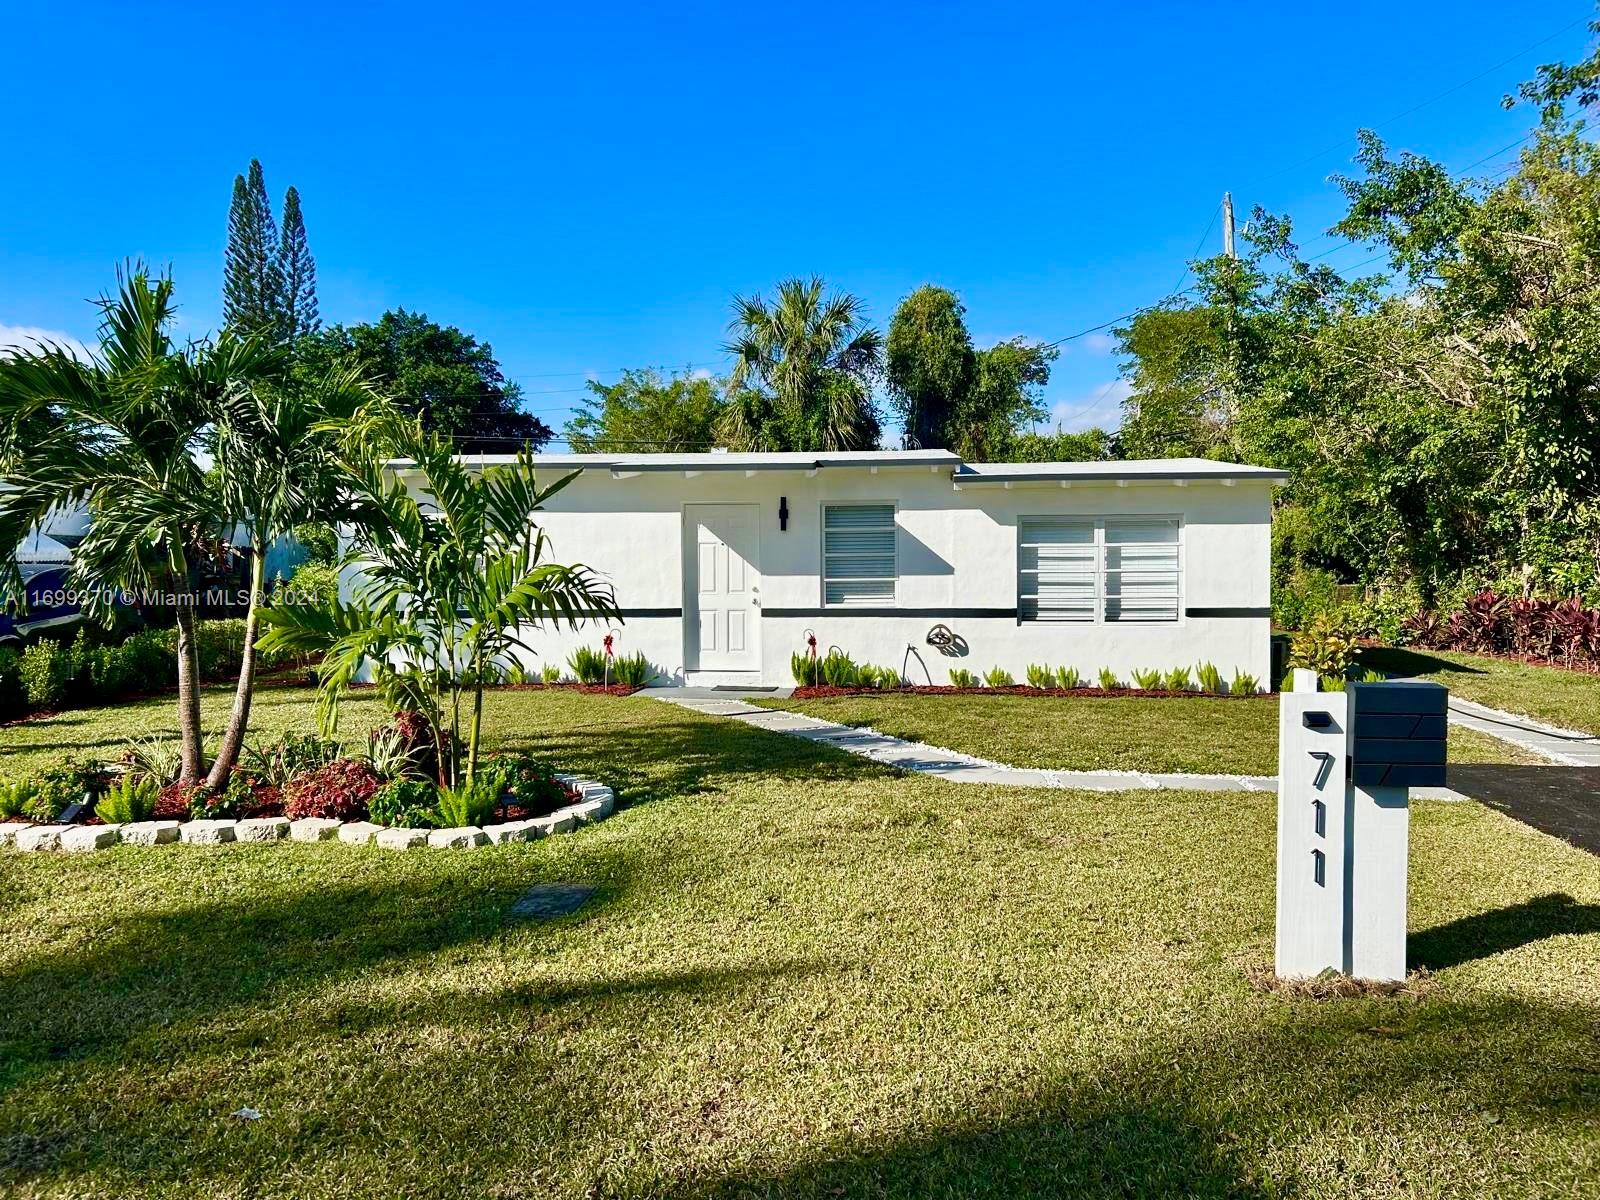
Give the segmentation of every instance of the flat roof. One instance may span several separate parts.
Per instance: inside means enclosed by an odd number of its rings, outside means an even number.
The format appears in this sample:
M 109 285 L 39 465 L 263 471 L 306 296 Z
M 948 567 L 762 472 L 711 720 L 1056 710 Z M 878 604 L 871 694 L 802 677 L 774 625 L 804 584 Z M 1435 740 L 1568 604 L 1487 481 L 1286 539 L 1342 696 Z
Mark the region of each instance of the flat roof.
M 531 461 L 538 468 L 608 469 L 617 479 L 651 472 L 764 471 L 817 471 L 823 469 L 946 468 L 957 487 L 993 484 L 1193 481 L 1285 483 L 1288 472 L 1266 467 L 1197 458 L 1021 463 L 967 463 L 951 450 L 937 449 L 778 453 L 707 452 L 622 454 L 606 453 L 534 454 Z M 470 465 L 488 466 L 515 462 L 515 454 L 464 454 L 457 457 Z M 394 460 L 386 465 L 404 471 L 410 460 Z

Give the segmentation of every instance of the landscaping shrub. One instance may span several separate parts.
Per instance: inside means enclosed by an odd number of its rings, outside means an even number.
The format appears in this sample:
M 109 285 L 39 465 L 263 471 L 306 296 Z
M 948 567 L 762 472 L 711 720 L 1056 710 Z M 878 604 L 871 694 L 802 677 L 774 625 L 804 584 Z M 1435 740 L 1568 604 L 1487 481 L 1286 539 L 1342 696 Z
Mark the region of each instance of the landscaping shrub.
M 498 781 L 479 778 L 455 788 L 439 788 L 435 819 L 440 827 L 447 828 L 483 825 L 491 818 L 500 796 Z
M 33 820 L 47 823 L 55 821 L 68 806 L 82 800 L 96 788 L 100 778 L 100 765 L 86 758 L 71 757 L 41 772 L 34 782 L 33 794 L 23 807 L 23 814 Z
M 149 820 L 157 807 L 162 784 L 152 777 L 129 773 L 111 784 L 95 803 L 95 814 L 108 823 L 119 824 Z
M 868 666 L 863 668 L 863 674 L 871 680 L 869 686 L 882 690 L 891 690 L 900 688 L 904 683 L 898 669 L 888 666 Z
M 0 782 L 0 819 L 9 819 L 22 814 L 34 797 L 35 785 L 33 779 L 22 779 L 8 782 Z
M 344 753 L 342 742 L 312 735 L 287 732 L 276 742 L 264 748 L 252 744 L 245 747 L 243 758 L 251 773 L 267 785 L 282 788 L 296 778 L 315 771 L 341 759 Z M 405 744 L 409 750 L 413 743 L 406 737 Z
M 1053 687 L 1055 683 L 1055 673 L 1049 666 L 1036 664 L 1028 664 L 1026 675 L 1029 686 L 1041 689 L 1047 689 Z
M 369 764 L 358 759 L 342 758 L 310 771 L 293 776 L 282 791 L 285 815 L 291 818 L 322 817 L 346 821 L 359 819 L 366 814 L 368 801 L 383 783 Z
M 951 685 L 960 688 L 974 688 L 978 686 L 978 680 L 972 672 L 963 668 L 952 668 L 949 673 Z
M 613 659 L 611 675 L 614 682 L 633 687 L 641 687 L 655 675 L 642 651 L 631 655 L 619 656 Z
M 1423 649 L 1449 649 L 1474 653 L 1511 653 L 1570 666 L 1600 667 L 1600 608 L 1587 608 L 1577 596 L 1563 599 L 1517 598 L 1509 599 L 1493 591 L 1480 591 L 1465 597 L 1459 605 L 1445 614 L 1420 608 L 1404 620 L 1399 641 Z
M 375 728 L 369 732 L 366 759 L 378 775 L 385 779 L 393 779 L 406 774 L 412 765 L 411 753 L 412 749 L 406 734 L 401 730 L 392 725 Z
M 554 664 L 546 664 L 541 669 L 541 681 L 548 685 L 558 683 L 561 678 L 561 672 L 559 667 Z
M 1084 685 L 1084 679 L 1075 667 L 1061 667 L 1056 670 L 1056 683 L 1060 688 L 1068 690 L 1079 688 Z
M 820 669 L 823 682 L 829 686 L 845 688 L 860 686 L 861 678 L 861 668 L 847 655 L 837 648 L 832 648 L 821 660 Z
M 1136 686 L 1143 690 L 1155 690 L 1161 687 L 1163 679 L 1163 673 L 1158 669 L 1135 669 L 1132 673 Z
M 605 656 L 603 651 L 590 647 L 578 647 L 568 659 L 568 665 L 579 682 L 590 685 L 603 683 L 605 675 Z
M 28 709 L 26 689 L 20 677 L 20 656 L 9 647 L 0 648 L 0 721 L 9 720 L 25 714 Z
M 234 819 L 245 816 L 257 804 L 256 781 L 244 771 L 234 770 L 222 789 L 208 789 L 201 785 L 195 786 L 188 794 L 188 814 L 190 819 Z
M 1258 681 L 1252 674 L 1237 670 L 1229 689 L 1231 694 L 1240 695 L 1255 695 L 1259 690 Z
M 983 677 L 985 685 L 992 688 L 1014 686 L 1016 682 L 1010 673 L 999 666 L 995 666 L 985 672 Z
M 71 673 L 71 659 L 69 653 L 58 643 L 48 638 L 43 638 L 27 648 L 21 657 L 19 675 L 29 707 L 35 710 L 52 710 L 60 708 L 66 699 Z
M 1295 635 L 1291 642 L 1289 657 L 1289 666 L 1313 670 L 1320 676 L 1336 676 L 1343 678 L 1355 660 L 1360 645 L 1355 637 L 1326 619 L 1321 619 Z
M 1190 668 L 1186 667 L 1176 667 L 1166 672 L 1163 681 L 1166 690 L 1179 692 L 1192 690 L 1193 684 Z
M 368 803 L 368 815 L 372 821 L 389 827 L 410 828 L 427 828 L 433 826 L 439 789 L 431 781 L 410 779 L 394 779 L 374 793 Z
M 543 815 L 571 802 L 572 796 L 542 761 L 527 755 L 502 755 L 493 757 L 480 767 L 480 779 L 495 788 L 497 794 L 509 793 L 512 802 L 532 813 Z
M 1101 689 L 1109 691 L 1120 688 L 1122 684 L 1115 672 L 1110 667 L 1102 667 L 1098 673 L 1098 683 Z
M 807 653 L 791 653 L 791 673 L 796 686 L 815 686 L 820 680 L 820 664 Z
M 143 775 L 155 779 L 160 787 L 175 781 L 181 771 L 182 759 L 181 742 L 175 738 L 162 738 L 154 735 L 130 740 L 119 758 L 131 773 Z
M 508 667 L 505 674 L 505 683 L 515 686 L 525 685 L 531 682 L 528 668 L 520 662 L 513 662 Z
M 1208 661 L 1198 665 L 1196 669 L 1196 677 L 1200 688 L 1204 693 L 1219 694 L 1224 690 L 1220 673 L 1214 664 Z

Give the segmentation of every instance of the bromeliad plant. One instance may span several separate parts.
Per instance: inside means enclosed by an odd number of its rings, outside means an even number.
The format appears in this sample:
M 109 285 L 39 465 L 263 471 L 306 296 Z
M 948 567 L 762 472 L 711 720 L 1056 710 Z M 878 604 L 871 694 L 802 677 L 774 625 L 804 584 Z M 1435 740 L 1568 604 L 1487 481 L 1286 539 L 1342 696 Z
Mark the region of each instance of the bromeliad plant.
M 341 471 L 352 517 L 351 559 L 363 568 L 353 599 L 322 608 L 290 607 L 267 609 L 261 649 L 322 654 L 320 711 L 325 731 L 336 729 L 339 698 L 369 670 L 388 705 L 424 714 L 435 736 L 441 785 L 456 786 L 473 780 L 479 756 L 484 679 L 512 662 L 515 649 L 534 653 L 523 640 L 525 630 L 549 624 L 577 628 L 587 621 L 622 622 L 611 588 L 585 566 L 547 563 L 548 542 L 533 518 L 548 499 L 576 478 L 576 471 L 541 489 L 527 448 L 510 463 L 476 469 L 459 460 L 449 439 L 425 432 L 418 422 L 381 406 L 364 412 L 349 426 Z

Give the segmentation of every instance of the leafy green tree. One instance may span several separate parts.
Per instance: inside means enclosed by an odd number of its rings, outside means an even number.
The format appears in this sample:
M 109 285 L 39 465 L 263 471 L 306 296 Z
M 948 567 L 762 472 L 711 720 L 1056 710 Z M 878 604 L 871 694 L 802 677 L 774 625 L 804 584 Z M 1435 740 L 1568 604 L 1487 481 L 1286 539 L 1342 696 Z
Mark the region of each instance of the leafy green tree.
M 733 450 L 862 450 L 878 446 L 881 430 L 871 391 L 882 365 L 882 336 L 867 323 L 861 300 L 844 292 L 825 295 L 821 278 L 782 280 L 770 305 L 759 295 L 735 298 L 730 342 L 724 347 L 735 359 L 729 379 L 729 403 L 719 424 L 719 435 Z
M 991 461 L 999 459 L 1003 448 L 1020 428 L 1044 419 L 1049 413 L 1042 399 L 1042 389 L 1049 381 L 1050 365 L 1059 354 L 1056 349 L 1015 338 L 977 352 L 972 386 L 966 398 L 956 407 L 947 426 L 947 446 L 971 461 Z
M 1067 432 L 1059 428 L 1052 434 L 1043 434 L 1031 432 L 1016 433 L 1000 447 L 999 454 L 1005 461 L 1022 462 L 1053 462 L 1104 461 L 1116 457 L 1113 436 L 1104 429 L 1096 428 L 1078 432 Z
M 655 370 L 626 371 L 620 380 L 610 385 L 591 380 L 589 393 L 565 428 L 566 439 L 573 452 L 699 451 L 707 449 L 715 442 L 715 429 L 726 405 L 717 381 L 685 375 L 665 377 Z
M 526 444 L 538 450 L 553 434 L 543 421 L 518 407 L 522 389 L 505 377 L 489 345 L 453 326 L 445 326 L 403 308 L 385 313 L 376 323 L 329 327 L 300 339 L 295 355 L 311 375 L 325 375 L 329 367 L 340 363 L 358 368 L 378 384 L 401 410 L 421 420 L 425 429 L 453 440 L 462 453 L 511 453 Z
M 315 261 L 310 253 L 298 191 L 292 186 L 286 191 L 283 208 L 282 233 L 278 253 L 279 276 L 282 281 L 281 324 L 284 335 L 291 347 L 301 338 L 318 330 L 321 324 L 316 289 Z
M 226 326 L 238 332 L 277 336 L 282 332 L 284 287 L 280 241 L 265 185 L 261 162 L 253 158 L 245 175 L 235 176 L 228 222 L 228 240 L 225 254 L 223 319 Z
M 978 358 L 964 320 L 965 307 L 952 291 L 926 284 L 903 299 L 891 319 L 886 344 L 886 378 L 891 399 L 903 422 L 906 448 L 940 448 L 948 446 L 957 413 L 968 403 L 978 372 Z
M 21 350 L 0 360 L 0 429 L 27 429 L 27 440 L 6 440 L 0 460 L 0 563 L 6 564 L 6 593 L 15 600 L 22 595 L 13 555 L 31 529 L 55 509 L 86 504 L 92 520 L 70 566 L 70 586 L 86 595 L 89 616 L 110 619 L 115 591 L 152 591 L 173 596 L 177 624 L 178 700 L 183 782 L 198 782 L 204 771 L 199 702 L 199 666 L 195 632 L 197 597 L 190 583 L 190 564 L 222 550 L 228 523 L 227 503 L 215 474 L 201 469 L 195 454 L 229 399 L 283 371 L 283 359 L 267 338 L 224 332 L 214 341 L 175 348 L 170 335 L 173 286 L 170 278 L 153 278 L 138 264 L 119 274 L 118 295 L 101 297 L 98 350 L 87 362 L 61 347 Z
M 352 501 L 353 555 L 363 563 L 365 581 L 349 604 L 337 600 L 327 608 L 288 606 L 265 610 L 262 650 L 321 654 L 324 723 L 331 732 L 337 722 L 339 698 L 369 669 L 389 703 L 424 713 L 433 724 L 445 785 L 473 781 L 479 754 L 484 679 L 510 665 L 514 648 L 528 649 L 528 633 L 542 625 L 621 621 L 610 586 L 585 567 L 547 563 L 548 543 L 533 519 L 545 502 L 577 477 L 577 471 L 539 488 L 531 456 L 524 450 L 513 463 L 477 470 L 460 461 L 450 440 L 424 431 L 419 422 L 379 407 L 349 425 L 339 484 Z M 409 459 L 416 492 L 382 464 L 393 459 Z

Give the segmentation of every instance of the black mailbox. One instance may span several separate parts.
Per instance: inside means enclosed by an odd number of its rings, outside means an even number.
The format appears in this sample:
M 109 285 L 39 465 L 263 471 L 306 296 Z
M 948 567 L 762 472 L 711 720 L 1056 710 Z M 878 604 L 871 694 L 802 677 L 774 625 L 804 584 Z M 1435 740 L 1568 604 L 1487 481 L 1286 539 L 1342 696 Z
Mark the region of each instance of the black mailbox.
M 1393 681 L 1367 684 L 1350 685 L 1352 731 L 1351 754 L 1351 782 L 1358 786 L 1445 786 L 1448 693 L 1445 687 L 1428 682 Z

